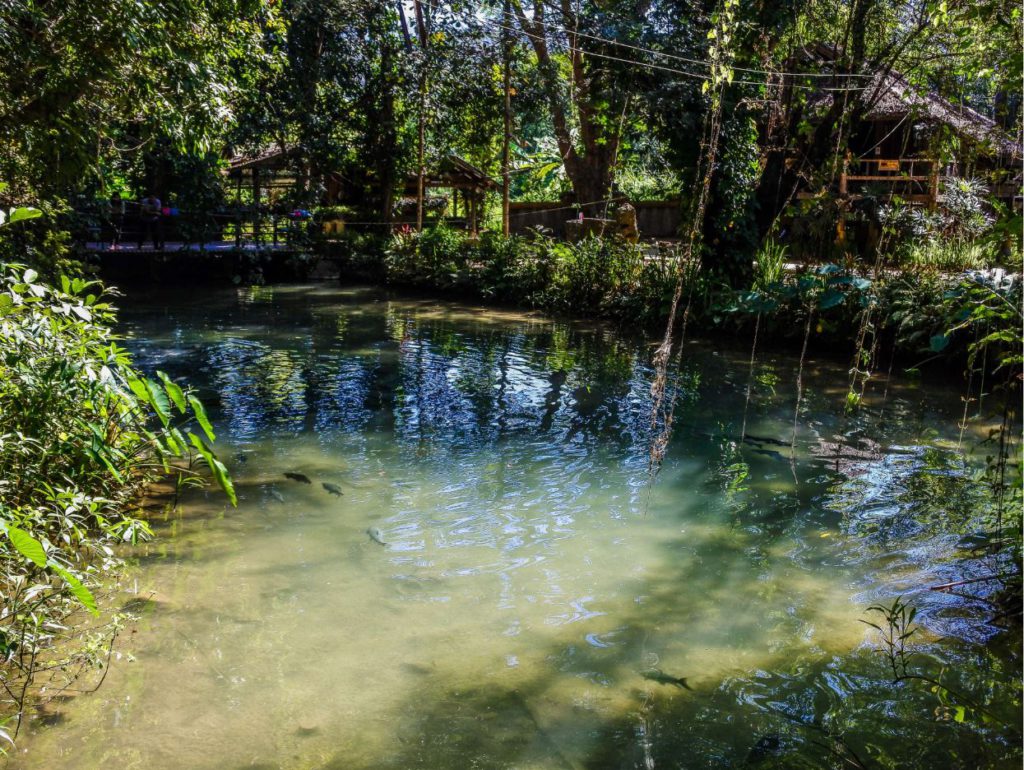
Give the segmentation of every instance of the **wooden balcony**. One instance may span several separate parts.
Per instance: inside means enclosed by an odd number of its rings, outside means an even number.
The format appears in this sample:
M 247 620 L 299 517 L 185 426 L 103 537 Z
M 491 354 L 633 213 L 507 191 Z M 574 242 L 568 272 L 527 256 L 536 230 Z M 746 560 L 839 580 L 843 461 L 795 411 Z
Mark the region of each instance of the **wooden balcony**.
M 890 184 L 894 189 L 898 186 L 903 197 L 912 203 L 923 203 L 933 207 L 939 199 L 939 164 L 933 160 L 916 158 L 868 158 L 847 160 L 839 179 L 839 194 L 845 196 L 851 194 L 851 183 L 858 188 L 865 184 Z

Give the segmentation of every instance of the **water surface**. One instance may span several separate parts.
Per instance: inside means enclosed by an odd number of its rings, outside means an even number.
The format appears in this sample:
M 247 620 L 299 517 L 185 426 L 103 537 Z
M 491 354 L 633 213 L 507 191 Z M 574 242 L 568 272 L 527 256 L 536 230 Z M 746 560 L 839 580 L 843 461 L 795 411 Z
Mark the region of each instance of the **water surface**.
M 134 551 L 127 603 L 141 615 L 98 693 L 52 704 L 28 729 L 12 768 L 500 768 L 841 767 L 851 755 L 911 767 L 1013 766 L 1013 742 L 997 726 L 951 720 L 937 696 L 907 683 L 895 687 L 862 619 L 867 606 L 903 594 L 920 607 L 922 666 L 970 689 L 987 676 L 999 687 L 1015 679 L 1016 663 L 983 645 L 994 633 L 973 601 L 923 589 L 989 567 L 964 560 L 959 538 L 984 494 L 956 450 L 963 405 L 956 390 L 885 378 L 871 382 L 860 414 L 843 415 L 847 367 L 833 361 L 807 362 L 794 459 L 791 454 L 797 360 L 774 352 L 758 356 L 746 420 L 750 440 L 741 442 L 750 350 L 694 342 L 673 380 L 680 391 L 676 428 L 663 471 L 650 486 L 652 344 L 603 327 L 358 289 L 277 287 L 130 297 L 124 304 L 124 330 L 141 366 L 195 382 L 216 418 L 219 449 L 235 478 L 240 507 L 231 510 L 214 491 L 192 492 L 175 511 L 154 517 L 159 539 Z M 685 679 L 688 689 L 643 678 L 652 669 Z M 285 471 L 306 474 L 311 485 L 285 480 Z

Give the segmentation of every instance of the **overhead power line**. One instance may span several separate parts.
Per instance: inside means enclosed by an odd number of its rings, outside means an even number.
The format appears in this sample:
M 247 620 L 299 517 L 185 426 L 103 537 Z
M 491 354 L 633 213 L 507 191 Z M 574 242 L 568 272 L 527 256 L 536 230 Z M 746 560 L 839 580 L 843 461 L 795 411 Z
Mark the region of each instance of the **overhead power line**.
M 701 66 L 710 66 L 709 61 L 696 59 L 640 46 L 616 39 L 606 38 L 574 30 L 570 32 L 566 27 L 559 25 L 552 25 L 566 33 L 608 44 L 657 56 L 668 59 Z M 734 70 L 751 74 L 774 75 L 785 77 L 851 78 L 864 79 L 871 79 L 872 75 L 857 73 L 825 73 L 764 70 L 734 66 Z M 541 2 L 546 7 L 558 13 L 562 13 L 561 9 L 549 3 Z
M 592 57 L 669 73 L 697 80 L 706 80 L 708 75 L 638 60 L 613 56 L 577 46 L 570 46 L 570 49 Z M 499 29 L 507 30 L 534 40 L 546 40 L 545 36 L 535 34 L 523 29 L 506 25 L 497 20 L 477 15 L 476 19 Z M 864 86 L 841 87 L 815 86 L 791 83 L 789 87 L 807 90 L 830 92 L 853 92 L 866 90 Z M 734 80 L 729 84 L 736 85 L 769 86 L 773 84 L 764 81 L 744 80 Z M 546 26 L 568 35 L 578 34 L 561 26 L 545 21 Z M 708 65 L 707 61 L 698 63 Z

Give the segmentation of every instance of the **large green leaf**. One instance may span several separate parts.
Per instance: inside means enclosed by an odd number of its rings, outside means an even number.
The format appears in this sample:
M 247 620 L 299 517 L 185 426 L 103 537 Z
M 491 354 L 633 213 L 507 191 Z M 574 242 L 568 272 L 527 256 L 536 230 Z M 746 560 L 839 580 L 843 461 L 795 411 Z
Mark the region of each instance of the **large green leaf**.
M 8 223 L 11 224 L 21 221 L 37 218 L 42 216 L 42 211 L 33 207 L 20 207 L 15 209 L 9 214 Z
M 203 405 L 196 396 L 188 395 L 188 401 L 192 408 L 198 422 L 208 439 L 212 442 L 216 440 L 216 437 Z
M 237 507 L 237 498 L 232 481 L 226 467 L 217 458 L 212 449 L 198 436 L 190 431 L 188 435 L 189 439 L 206 462 L 210 469 L 215 480 L 228 497 L 233 507 Z
M 144 382 L 138 378 L 132 377 L 127 380 L 129 387 L 139 400 L 148 405 L 151 401 L 151 396 Z
M 167 426 L 170 420 L 170 404 L 166 394 L 157 382 L 146 377 L 145 382 L 146 388 L 150 396 L 150 403 L 162 423 Z
M 167 374 L 161 371 L 157 370 L 157 374 L 164 386 L 165 391 L 170 399 L 182 414 L 186 411 L 186 402 L 184 394 L 181 388 L 169 378 Z
M 94 597 L 87 587 L 77 578 L 71 573 L 65 569 L 55 564 L 50 564 L 53 571 L 60 575 L 65 582 L 72 593 L 89 612 L 95 616 L 99 616 L 99 611 Z
M 8 526 L 7 531 L 8 537 L 16 550 L 23 556 L 31 561 L 39 567 L 45 567 L 47 559 L 43 545 L 32 536 L 23 530 L 13 526 Z
M 819 308 L 822 310 L 826 310 L 843 303 L 845 299 L 845 295 L 840 291 L 834 290 L 830 290 L 823 295 L 819 302 Z

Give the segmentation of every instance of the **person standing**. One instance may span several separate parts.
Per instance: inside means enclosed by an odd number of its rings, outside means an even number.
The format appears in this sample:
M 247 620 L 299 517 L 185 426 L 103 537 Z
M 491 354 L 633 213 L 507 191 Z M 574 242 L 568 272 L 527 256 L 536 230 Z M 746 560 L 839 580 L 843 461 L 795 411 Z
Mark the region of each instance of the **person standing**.
M 154 249 L 163 250 L 163 243 L 161 222 L 162 212 L 162 203 L 156 195 L 151 192 L 140 201 L 140 233 L 138 243 L 139 250 L 141 250 L 147 238 L 153 241 Z
M 125 213 L 125 203 L 119 191 L 114 191 L 111 196 L 109 206 L 109 215 L 111 231 L 111 250 L 117 250 L 122 236 Z

